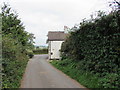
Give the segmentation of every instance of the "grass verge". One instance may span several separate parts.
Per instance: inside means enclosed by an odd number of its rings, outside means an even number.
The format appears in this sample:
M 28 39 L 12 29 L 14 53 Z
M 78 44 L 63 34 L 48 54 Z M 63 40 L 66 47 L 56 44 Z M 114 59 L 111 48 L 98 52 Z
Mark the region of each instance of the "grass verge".
M 100 83 L 99 85 L 100 78 L 97 77 L 99 76 L 92 74 L 93 73 L 82 71 L 84 70 L 77 69 L 77 62 L 73 62 L 70 60 L 67 59 L 63 60 L 54 60 L 50 62 L 50 63 L 58 69 L 60 70 L 69 76 L 77 81 L 82 85 L 88 88 L 100 88 Z

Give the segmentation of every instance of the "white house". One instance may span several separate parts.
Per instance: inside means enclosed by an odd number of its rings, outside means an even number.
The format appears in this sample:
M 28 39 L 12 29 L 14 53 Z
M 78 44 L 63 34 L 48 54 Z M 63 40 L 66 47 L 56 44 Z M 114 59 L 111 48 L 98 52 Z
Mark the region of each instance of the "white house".
M 61 46 L 64 41 L 66 34 L 62 31 L 49 31 L 48 34 L 48 40 L 47 41 L 48 45 L 48 49 L 49 59 L 60 59 L 60 52 Z

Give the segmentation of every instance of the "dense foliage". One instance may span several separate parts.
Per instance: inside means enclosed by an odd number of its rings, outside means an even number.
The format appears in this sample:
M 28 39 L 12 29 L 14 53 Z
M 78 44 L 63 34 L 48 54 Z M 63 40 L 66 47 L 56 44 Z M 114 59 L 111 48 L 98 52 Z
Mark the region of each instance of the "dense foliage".
M 1 12 L 2 20 L 2 57 L 3 61 L 2 59 L 3 71 L 3 82 L 2 84 L 3 88 L 18 88 L 20 85 L 20 81 L 24 72 L 27 62 L 29 58 L 27 54 L 28 53 L 27 51 L 33 48 L 33 34 L 28 34 L 30 33 L 26 32 L 24 27 L 23 24 L 22 24 L 20 19 L 19 19 L 17 14 L 11 9 L 9 5 L 4 4 L 4 6 L 2 8 L 2 14 Z
M 77 62 L 78 64 L 76 67 L 77 69 L 90 72 L 98 75 L 101 79 L 100 83 L 101 87 L 106 88 L 120 88 L 120 12 L 116 10 L 117 11 L 112 12 L 107 15 L 106 14 L 102 12 L 98 12 L 98 16 L 94 19 L 93 18 L 90 20 L 84 20 L 84 21 L 80 23 L 80 28 L 77 30 L 73 30 L 70 34 L 69 36 L 63 44 L 62 47 L 61 52 L 62 50 L 62 57 L 64 58 L 68 58 L 73 60 L 73 62 Z

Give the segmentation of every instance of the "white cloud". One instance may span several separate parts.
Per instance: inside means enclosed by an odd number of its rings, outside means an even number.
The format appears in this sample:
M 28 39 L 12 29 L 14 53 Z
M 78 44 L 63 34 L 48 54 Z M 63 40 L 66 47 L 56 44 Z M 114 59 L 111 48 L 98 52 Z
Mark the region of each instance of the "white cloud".
M 46 41 L 47 37 L 46 36 L 48 31 L 51 30 L 63 30 L 64 25 L 66 25 L 69 27 L 71 27 L 75 25 L 73 24 L 79 23 L 82 19 L 87 17 L 87 18 L 94 12 L 100 10 L 108 10 L 108 3 L 106 3 L 110 0 L 4 0 L 0 2 L 6 1 L 10 3 L 11 7 L 17 11 L 19 15 L 19 16 L 25 25 L 26 27 L 26 31 L 30 32 L 34 34 L 35 34 L 36 38 L 35 43 L 36 41 L 36 45 L 46 45 Z

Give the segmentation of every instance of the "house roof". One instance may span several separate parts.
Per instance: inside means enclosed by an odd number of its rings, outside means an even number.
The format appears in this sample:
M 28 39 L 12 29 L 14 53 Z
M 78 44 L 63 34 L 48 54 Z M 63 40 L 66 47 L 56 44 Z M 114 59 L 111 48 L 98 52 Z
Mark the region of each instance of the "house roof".
M 66 35 L 65 34 L 63 31 L 49 31 L 48 34 L 48 41 L 63 41 L 64 40 Z

